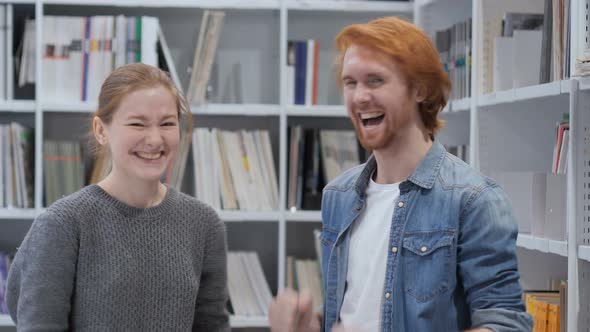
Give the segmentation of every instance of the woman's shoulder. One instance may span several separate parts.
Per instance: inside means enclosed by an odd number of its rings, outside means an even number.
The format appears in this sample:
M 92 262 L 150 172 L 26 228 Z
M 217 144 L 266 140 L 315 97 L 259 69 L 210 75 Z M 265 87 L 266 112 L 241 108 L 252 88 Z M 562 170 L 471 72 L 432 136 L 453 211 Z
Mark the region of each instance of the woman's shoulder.
M 51 204 L 46 210 L 47 213 L 62 215 L 63 216 L 84 214 L 94 206 L 96 206 L 98 198 L 95 192 L 94 185 L 89 185 L 71 194 L 64 196 Z

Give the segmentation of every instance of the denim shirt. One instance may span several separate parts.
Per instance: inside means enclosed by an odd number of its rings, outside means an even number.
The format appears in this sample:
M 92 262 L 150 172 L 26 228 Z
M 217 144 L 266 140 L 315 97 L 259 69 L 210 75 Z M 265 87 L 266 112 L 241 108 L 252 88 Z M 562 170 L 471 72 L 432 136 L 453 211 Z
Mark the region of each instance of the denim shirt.
M 400 184 L 400 195 L 392 215 L 386 271 L 381 310 L 381 331 L 458 331 L 474 327 L 485 327 L 497 332 L 510 331 L 532 331 L 532 317 L 525 312 L 517 267 L 516 248 L 517 226 L 510 204 L 503 190 L 491 180 L 479 174 L 462 161 L 447 152 L 436 140 L 427 154 L 409 178 Z M 365 206 L 365 192 L 371 175 L 376 168 L 376 161 L 372 156 L 367 163 L 348 170 L 324 188 L 322 204 L 323 229 L 321 234 L 323 283 L 325 298 L 323 331 L 329 331 L 337 323 L 346 288 L 348 253 L 352 225 Z

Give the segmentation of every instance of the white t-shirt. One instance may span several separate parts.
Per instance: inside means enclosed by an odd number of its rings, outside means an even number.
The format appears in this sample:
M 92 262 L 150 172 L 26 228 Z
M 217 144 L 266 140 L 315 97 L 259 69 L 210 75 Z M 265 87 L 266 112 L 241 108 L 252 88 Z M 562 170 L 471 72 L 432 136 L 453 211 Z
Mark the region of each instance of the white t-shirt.
M 390 229 L 396 201 L 400 195 L 399 183 L 391 184 L 377 184 L 371 179 L 366 192 L 366 206 L 352 226 L 348 260 L 347 275 L 346 281 L 347 285 L 340 314 L 341 323 L 346 327 L 357 328 L 367 332 L 380 330 L 381 316 L 381 310 L 388 252 Z

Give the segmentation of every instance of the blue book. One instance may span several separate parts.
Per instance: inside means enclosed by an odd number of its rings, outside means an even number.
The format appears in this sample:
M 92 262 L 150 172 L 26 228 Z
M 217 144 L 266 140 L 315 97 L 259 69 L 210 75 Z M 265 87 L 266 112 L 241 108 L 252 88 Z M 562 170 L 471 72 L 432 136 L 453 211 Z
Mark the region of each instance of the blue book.
M 295 44 L 295 96 L 294 100 L 296 105 L 305 105 L 306 75 L 307 49 L 307 41 L 296 41 Z

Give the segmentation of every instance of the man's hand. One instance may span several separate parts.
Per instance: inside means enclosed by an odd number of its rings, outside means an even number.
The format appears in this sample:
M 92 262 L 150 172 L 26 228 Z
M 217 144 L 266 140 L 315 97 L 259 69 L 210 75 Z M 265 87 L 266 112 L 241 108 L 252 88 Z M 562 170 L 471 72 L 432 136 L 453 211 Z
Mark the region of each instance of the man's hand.
M 318 332 L 321 330 L 320 325 L 320 316 L 313 312 L 312 301 L 312 297 L 310 292 L 306 290 L 298 293 L 290 289 L 280 290 L 278 295 L 274 299 L 269 308 L 269 321 L 272 332 Z

